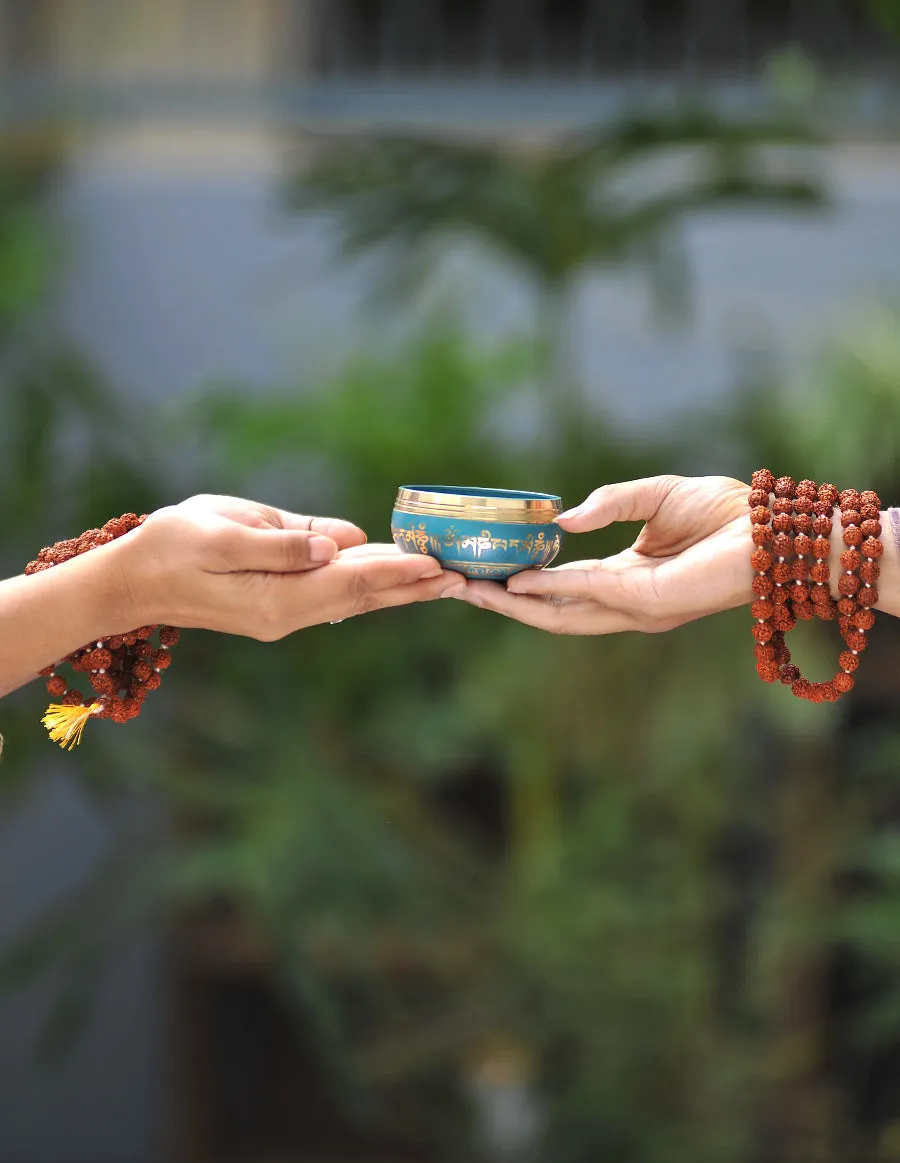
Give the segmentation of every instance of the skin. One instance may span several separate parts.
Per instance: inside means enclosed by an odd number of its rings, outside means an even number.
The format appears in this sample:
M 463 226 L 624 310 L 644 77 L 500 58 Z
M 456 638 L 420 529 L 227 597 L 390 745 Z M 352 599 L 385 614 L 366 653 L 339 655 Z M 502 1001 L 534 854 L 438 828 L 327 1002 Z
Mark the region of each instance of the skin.
M 557 633 L 595 635 L 626 631 L 660 632 L 750 602 L 748 484 L 729 478 L 664 476 L 604 486 L 558 520 L 567 531 L 579 534 L 621 521 L 645 523 L 632 547 L 605 559 L 580 561 L 552 569 L 520 573 L 504 585 L 466 581 L 426 556 L 401 554 L 393 545 L 366 545 L 363 532 L 346 521 L 295 514 L 237 498 L 202 495 L 152 514 L 141 527 L 107 545 L 37 575 L 0 581 L 0 696 L 26 683 L 40 670 L 87 642 L 149 624 L 197 627 L 273 641 L 306 626 L 439 597 L 457 597 L 535 627 Z M 900 617 L 900 558 L 891 538 L 889 515 L 884 512 L 879 610 Z M 832 536 L 832 590 L 840 572 L 841 538 Z
M 314 624 L 341 620 L 380 609 L 463 594 L 466 582 L 427 556 L 402 554 L 392 545 L 367 545 L 363 531 L 339 519 L 304 516 L 233 497 L 198 496 L 151 514 L 142 526 L 106 545 L 40 573 L 0 582 L 0 697 L 32 680 L 39 670 L 90 641 L 146 625 L 162 624 L 206 629 L 272 641 Z
M 608 485 L 595 490 L 582 504 L 558 518 L 566 532 L 581 533 L 606 527 L 615 522 L 645 522 L 632 547 L 602 560 L 585 560 L 542 571 L 527 571 L 511 577 L 506 586 L 488 582 L 469 582 L 464 598 L 471 603 L 544 630 L 562 634 L 597 635 L 626 631 L 663 632 L 699 618 L 751 602 L 751 583 L 748 484 L 727 477 L 686 478 L 672 475 Z M 900 560 L 891 535 L 889 514 L 882 512 L 884 554 L 878 586 L 880 610 L 900 617 Z M 833 533 L 830 565 L 834 597 L 840 572 L 841 538 Z

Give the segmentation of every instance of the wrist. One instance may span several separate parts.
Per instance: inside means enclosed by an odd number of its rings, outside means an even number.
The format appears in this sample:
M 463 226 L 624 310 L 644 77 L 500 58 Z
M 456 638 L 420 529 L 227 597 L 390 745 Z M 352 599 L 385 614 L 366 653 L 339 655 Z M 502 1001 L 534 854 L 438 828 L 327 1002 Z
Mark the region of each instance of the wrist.
M 895 616 L 900 616 L 900 546 L 891 521 L 891 510 L 881 511 L 880 520 L 882 527 L 881 541 L 885 550 L 879 563 L 881 570 L 877 585 L 879 596 L 876 610 Z
M 875 609 L 893 616 L 900 616 L 900 549 L 892 528 L 890 511 L 882 511 L 880 515 L 882 530 L 880 539 L 885 550 L 879 562 L 880 574 L 876 586 L 879 596 Z M 838 582 L 845 570 L 840 560 L 841 554 L 848 548 L 843 539 L 839 515 L 836 511 L 829 558 L 831 595 L 836 600 L 840 597 Z
M 105 572 L 106 599 L 116 628 L 111 633 L 123 633 L 145 625 L 156 625 L 164 622 L 162 596 L 171 589 L 170 581 L 162 576 L 159 559 L 151 544 L 150 531 L 142 525 L 88 555 L 99 559 L 101 554 L 108 554 Z
M 734 520 L 724 531 L 721 546 L 720 560 L 723 576 L 728 579 L 727 592 L 723 593 L 720 607 L 722 610 L 742 607 L 751 604 L 757 596 L 752 589 L 755 572 L 750 560 L 755 547 L 751 535 L 752 526 L 746 516 Z
M 137 576 L 134 533 L 130 533 L 77 558 L 71 565 L 78 565 L 85 573 L 84 583 L 91 606 L 97 613 L 97 619 L 101 624 L 101 636 L 121 634 L 149 624 L 141 603 L 137 601 L 138 593 L 133 580 Z
M 128 575 L 128 568 L 117 543 L 109 543 L 30 576 L 22 575 L 0 582 L 0 642 L 4 643 L 0 661 L 0 696 L 33 679 L 38 672 L 86 645 L 113 634 L 124 633 L 146 623 L 132 607 L 124 580 Z

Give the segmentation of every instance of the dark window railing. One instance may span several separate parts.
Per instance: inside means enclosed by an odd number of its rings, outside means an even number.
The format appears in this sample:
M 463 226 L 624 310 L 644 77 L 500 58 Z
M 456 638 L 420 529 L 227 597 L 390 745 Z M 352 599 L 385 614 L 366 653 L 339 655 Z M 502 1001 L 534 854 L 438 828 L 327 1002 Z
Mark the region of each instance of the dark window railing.
M 757 77 L 770 53 L 794 45 L 838 73 L 877 81 L 897 79 L 900 48 L 870 18 L 872 0 L 227 0 L 146 0 L 28 0 L 0 0 L 0 111 L 25 107 L 37 90 L 45 104 L 64 103 L 87 92 L 90 108 L 137 103 L 159 97 L 189 101 L 233 93 L 238 101 L 253 89 L 276 93 L 283 109 L 327 112 L 328 93 L 351 90 L 364 103 L 369 81 L 469 80 L 529 82 L 557 81 L 619 86 L 630 81 L 717 81 Z M 160 34 L 145 41 L 144 31 L 157 19 Z M 243 44 L 241 30 L 253 26 L 253 43 Z M 514 92 L 501 84 L 493 92 Z M 538 98 L 537 83 L 527 95 Z
M 602 78 L 652 71 L 714 73 L 755 73 L 770 53 L 791 44 L 830 64 L 859 69 L 896 62 L 897 48 L 869 17 L 863 0 L 315 0 L 313 26 L 315 71 L 322 75 L 381 73 L 393 74 L 478 72 L 501 76 L 580 75 Z

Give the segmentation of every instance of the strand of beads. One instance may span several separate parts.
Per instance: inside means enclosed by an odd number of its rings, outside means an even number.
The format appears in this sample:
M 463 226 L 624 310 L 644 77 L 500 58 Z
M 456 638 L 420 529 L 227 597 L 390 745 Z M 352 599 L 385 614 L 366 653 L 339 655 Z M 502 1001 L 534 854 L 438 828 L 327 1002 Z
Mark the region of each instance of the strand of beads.
M 848 490 L 839 495 L 834 485 L 803 480 L 797 486 L 789 476 L 776 479 L 767 469 L 753 473 L 750 497 L 753 550 L 750 561 L 756 573 L 752 584 L 756 599 L 751 606 L 757 670 L 764 682 L 782 681 L 797 696 L 813 702 L 835 701 L 853 688 L 860 654 L 867 644 L 866 633 L 875 622 L 872 608 L 877 602 L 878 559 L 882 554 L 879 496 L 873 492 Z M 792 660 L 784 638 L 797 621 L 815 619 L 832 620 L 837 617 L 846 648 L 839 656 L 839 671 L 828 682 L 814 682 L 804 678 Z M 834 507 L 840 501 L 844 545 L 841 561 L 844 572 L 838 582 L 839 598 L 835 603 L 829 590 L 830 572 L 828 563 Z M 769 512 L 769 497 L 774 492 L 775 499 Z
M 808 621 L 816 618 L 816 610 L 811 600 L 811 588 L 810 584 L 811 570 L 810 559 L 813 552 L 813 541 L 804 527 L 807 518 L 811 521 L 812 507 L 817 498 L 817 487 L 814 482 L 803 480 L 794 488 L 792 478 L 782 478 L 790 490 L 788 494 L 791 498 L 792 547 L 791 574 L 793 582 L 791 589 L 792 608 L 796 619 Z
M 47 679 L 47 692 L 59 701 L 48 708 L 43 720 L 53 740 L 70 749 L 80 740 L 84 726 L 90 717 L 106 718 L 118 723 L 124 723 L 138 716 L 147 693 L 160 687 L 162 673 L 171 663 L 170 648 L 178 642 L 179 629 L 167 626 L 144 626 L 128 633 L 110 636 L 80 648 L 39 673 Z M 42 549 L 37 558 L 26 567 L 25 573 L 30 575 L 55 566 L 109 542 L 138 527 L 146 518 L 129 513 L 107 522 L 102 528 L 88 530 L 79 537 Z M 56 671 L 66 663 L 77 673 L 86 674 L 94 695 L 86 697 Z M 158 645 L 150 641 L 158 632 Z
M 789 570 L 781 554 L 775 562 L 775 556 L 784 545 L 776 546 L 776 537 L 781 536 L 773 529 L 773 516 L 769 509 L 769 495 L 776 482 L 768 470 L 760 470 L 752 476 L 752 488 L 749 496 L 752 539 L 754 546 L 750 562 L 756 574 L 751 587 L 756 596 L 751 606 L 751 613 L 756 620 L 753 631 L 757 672 L 765 682 L 778 681 L 780 674 L 780 660 L 784 650 L 783 627 L 788 610 L 784 584 L 789 578 Z
M 884 553 L 881 540 L 880 501 L 876 493 L 870 490 L 860 493 L 847 489 L 840 498 L 844 548 L 840 558 L 843 573 L 838 585 L 841 596 L 838 602 L 839 624 L 847 649 L 841 656 L 841 666 L 849 676 L 858 668 L 859 656 L 868 644 L 866 634 L 874 625 L 875 617 L 872 607 L 878 602 L 878 592 L 875 584 L 881 572 L 877 559 Z
M 833 484 L 823 484 L 816 489 L 811 516 L 795 515 L 795 526 L 801 530 L 801 521 L 808 521 L 810 528 L 806 531 L 813 536 L 811 550 L 814 561 L 810 571 L 812 584 L 810 596 L 815 613 L 821 620 L 832 621 L 837 615 L 836 606 L 830 595 L 830 538 L 833 526 L 834 507 L 838 499 L 838 491 Z M 800 482 L 810 484 L 815 488 L 814 482 Z
M 785 478 L 773 483 L 775 499 L 772 505 L 773 517 L 772 522 L 774 534 L 773 547 L 777 559 L 772 573 L 776 584 L 776 604 L 779 608 L 773 621 L 775 628 L 783 634 L 789 632 L 797 621 L 791 602 L 793 577 L 791 559 L 793 548 L 793 531 L 792 508 L 793 482 Z

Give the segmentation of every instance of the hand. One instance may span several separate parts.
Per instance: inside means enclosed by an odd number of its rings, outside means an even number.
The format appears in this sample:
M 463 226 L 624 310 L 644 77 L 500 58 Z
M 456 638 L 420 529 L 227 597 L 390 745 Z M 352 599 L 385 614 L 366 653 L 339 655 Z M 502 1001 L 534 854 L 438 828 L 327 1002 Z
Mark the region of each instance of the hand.
M 273 641 L 303 627 L 344 618 L 378 609 L 463 593 L 465 580 L 442 570 L 435 560 L 423 555 L 404 555 L 392 545 L 364 545 L 366 535 L 350 522 L 329 518 L 303 516 L 238 498 L 203 495 L 151 514 L 141 527 L 119 540 L 124 554 L 120 560 L 122 588 L 128 595 L 130 625 L 159 624 L 203 628 Z
M 465 600 L 539 628 L 563 634 L 604 634 L 630 630 L 649 632 L 665 631 L 695 619 L 752 601 L 751 544 L 748 501 L 749 486 L 731 478 L 664 476 L 600 487 L 582 504 L 558 519 L 565 530 L 577 533 L 605 527 L 616 521 L 646 521 L 632 548 L 603 560 L 579 561 L 553 569 L 524 571 L 508 579 L 507 588 L 492 582 L 469 582 Z

